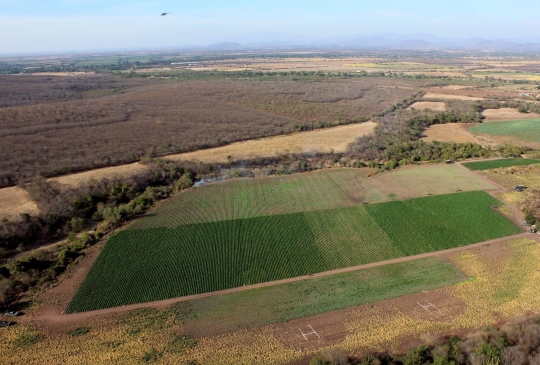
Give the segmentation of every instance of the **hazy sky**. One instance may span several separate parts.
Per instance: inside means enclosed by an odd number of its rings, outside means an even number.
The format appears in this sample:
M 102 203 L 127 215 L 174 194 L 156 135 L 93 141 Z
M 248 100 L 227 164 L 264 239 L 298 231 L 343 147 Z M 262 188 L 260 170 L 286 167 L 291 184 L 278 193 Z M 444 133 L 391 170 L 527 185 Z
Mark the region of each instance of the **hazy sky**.
M 0 0 L 0 54 L 13 53 L 44 53 L 68 50 L 85 50 L 176 47 L 227 41 L 243 43 L 270 40 L 322 40 L 334 38 L 356 38 L 371 34 L 386 33 L 406 34 L 428 33 L 440 36 L 463 38 L 478 36 L 490 38 L 531 38 L 540 36 L 540 0 L 372 0 L 272 0 L 263 2 L 254 0 L 76 0 Z M 160 17 L 161 12 L 172 12 L 167 17 Z

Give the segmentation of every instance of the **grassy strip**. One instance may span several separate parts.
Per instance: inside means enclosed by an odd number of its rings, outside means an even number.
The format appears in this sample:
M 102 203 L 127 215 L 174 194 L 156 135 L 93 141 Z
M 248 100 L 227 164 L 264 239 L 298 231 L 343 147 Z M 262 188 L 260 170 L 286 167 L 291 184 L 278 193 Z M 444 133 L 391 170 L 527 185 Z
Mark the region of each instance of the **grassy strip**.
M 184 332 L 197 335 L 208 335 L 203 331 L 210 329 L 213 334 L 222 333 L 234 330 L 290 320 L 369 303 L 447 286 L 465 280 L 466 276 L 449 263 L 441 258 L 427 258 L 318 278 L 314 278 L 293 283 L 210 297 L 179 303 L 159 315 L 166 316 L 173 315 L 181 320 Z M 158 312 L 150 314 L 145 312 L 148 320 L 154 323 Z M 141 320 L 139 316 L 133 325 L 140 326 Z
M 68 313 L 98 309 L 219 290 L 292 277 L 465 245 L 518 233 L 520 229 L 489 208 L 501 203 L 484 192 L 470 192 L 364 206 L 340 208 L 323 211 L 290 214 L 187 225 L 171 228 L 157 228 L 122 231 L 111 237 L 67 309 Z
M 483 170 L 500 168 L 504 167 L 519 166 L 535 164 L 539 164 L 540 160 L 520 158 L 507 158 L 509 159 L 504 159 L 485 161 L 473 162 L 463 163 L 463 167 L 464 166 L 471 170 Z

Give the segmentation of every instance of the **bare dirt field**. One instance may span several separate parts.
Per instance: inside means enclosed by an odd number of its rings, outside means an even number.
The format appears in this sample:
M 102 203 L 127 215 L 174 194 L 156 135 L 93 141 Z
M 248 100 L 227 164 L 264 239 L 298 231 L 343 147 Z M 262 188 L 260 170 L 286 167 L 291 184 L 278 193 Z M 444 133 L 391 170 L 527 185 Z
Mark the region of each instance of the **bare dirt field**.
M 407 109 L 415 108 L 414 109 L 422 110 L 425 109 L 430 109 L 434 111 L 445 111 L 446 109 L 446 104 L 443 102 L 417 102 L 413 104 Z
M 514 120 L 518 120 L 534 118 L 539 118 L 540 115 L 533 113 L 520 113 L 517 109 L 511 108 L 502 108 L 498 109 L 488 109 L 483 111 L 482 114 L 485 118 L 485 122 L 497 121 Z
M 6 218 L 11 219 L 18 216 L 23 213 L 27 213 L 32 215 L 37 213 L 38 211 L 37 205 L 30 199 L 30 197 L 26 191 L 19 187 L 11 187 L 0 189 L 0 218 Z
M 461 90 L 470 88 L 470 86 L 460 85 L 446 85 L 438 88 L 438 89 L 443 90 Z
M 436 93 L 432 92 L 429 92 L 424 95 L 425 100 L 426 99 L 448 99 L 469 100 L 484 100 L 484 98 L 478 97 L 474 97 L 462 95 L 449 94 L 439 93 L 441 92 Z
M 471 143 L 484 144 L 474 136 L 466 129 L 467 125 L 457 124 L 441 124 L 433 125 L 427 128 L 424 132 L 424 137 L 422 139 L 428 142 L 436 141 L 454 143 Z
M 91 170 L 79 173 L 70 174 L 49 179 L 49 181 L 58 183 L 67 187 L 76 187 L 91 180 L 100 180 L 104 178 L 121 177 L 128 177 L 146 170 L 148 169 L 148 167 L 139 163 L 108 167 Z M 4 189 L 0 189 L 1 193 Z
M 369 122 L 349 125 L 325 129 L 267 138 L 235 143 L 225 146 L 181 154 L 170 155 L 165 158 L 172 160 L 197 160 L 205 162 L 226 162 L 228 155 L 235 159 L 257 157 L 268 157 L 286 153 L 306 153 L 318 151 L 322 151 L 327 152 L 333 150 L 337 152 L 345 151 L 347 145 L 355 140 L 355 139 L 372 133 L 377 123 Z

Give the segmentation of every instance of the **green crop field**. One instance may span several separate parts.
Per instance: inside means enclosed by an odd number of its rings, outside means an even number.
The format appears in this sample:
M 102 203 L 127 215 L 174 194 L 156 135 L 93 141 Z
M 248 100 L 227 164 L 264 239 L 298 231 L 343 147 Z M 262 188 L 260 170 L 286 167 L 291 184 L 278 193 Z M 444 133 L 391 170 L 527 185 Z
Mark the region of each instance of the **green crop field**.
M 469 192 L 408 200 L 304 212 L 182 225 L 173 228 L 161 227 L 120 231 L 111 237 L 68 307 L 68 313 L 98 309 L 219 290 L 303 275 L 475 243 L 520 232 L 519 228 L 489 208 L 502 203 L 483 192 Z M 159 208 L 151 219 L 160 220 Z M 170 213 L 162 218 L 169 221 Z M 182 206 L 178 206 L 178 212 L 182 214 Z
M 505 136 L 512 137 L 524 142 L 540 142 L 540 118 L 532 119 L 509 121 L 501 121 L 485 123 L 480 124 L 469 129 L 473 134 L 483 134 L 497 136 Z
M 507 158 L 509 159 L 504 159 L 485 161 L 463 163 L 463 167 L 464 166 L 471 170 L 484 170 L 500 168 L 505 167 L 517 166 L 521 166 L 535 164 L 539 164 L 540 160 L 529 159 L 521 158 Z
M 154 322 L 160 323 L 156 316 L 167 316 L 171 314 L 182 319 L 182 331 L 197 337 L 228 332 L 243 328 L 247 328 L 291 320 L 401 296 L 439 288 L 463 281 L 468 278 L 448 262 L 438 257 L 433 257 L 321 277 L 315 277 L 292 283 L 283 284 L 216 296 L 206 297 L 178 303 L 165 311 L 147 309 L 130 315 L 121 322 L 130 324 L 134 332 L 148 320 L 150 325 Z
M 294 175 L 213 183 L 176 195 L 162 204 L 157 214 L 136 222 L 132 225 L 132 229 L 139 229 L 157 227 L 166 227 L 173 228 L 179 225 L 226 220 L 327 209 L 350 206 L 366 203 L 376 203 L 399 199 L 408 199 L 430 195 L 446 194 L 461 191 L 471 191 L 497 188 L 472 173 L 453 165 L 430 165 L 400 169 L 368 178 L 364 177 L 360 171 L 355 169 L 334 169 Z

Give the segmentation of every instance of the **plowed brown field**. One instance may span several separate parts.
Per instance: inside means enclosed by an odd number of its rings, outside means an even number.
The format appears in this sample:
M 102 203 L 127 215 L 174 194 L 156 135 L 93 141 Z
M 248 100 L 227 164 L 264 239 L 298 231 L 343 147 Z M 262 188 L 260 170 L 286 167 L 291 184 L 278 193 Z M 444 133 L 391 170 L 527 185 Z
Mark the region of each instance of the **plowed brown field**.
M 517 109 L 509 108 L 502 108 L 498 109 L 488 109 L 482 112 L 482 114 L 485 118 L 485 122 L 497 121 L 516 120 L 520 120 L 532 118 L 539 118 L 540 115 L 533 113 L 520 113 Z

